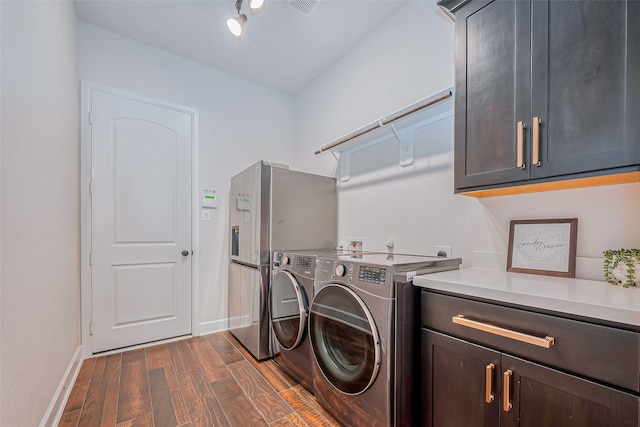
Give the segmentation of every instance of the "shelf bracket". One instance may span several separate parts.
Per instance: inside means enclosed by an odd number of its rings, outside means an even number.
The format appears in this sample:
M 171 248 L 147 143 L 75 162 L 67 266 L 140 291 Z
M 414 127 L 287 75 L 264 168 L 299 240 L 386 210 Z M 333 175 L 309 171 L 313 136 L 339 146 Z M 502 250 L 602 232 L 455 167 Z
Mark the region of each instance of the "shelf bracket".
M 414 129 L 410 128 L 405 129 L 397 130 L 394 124 L 390 124 L 392 131 L 400 145 L 400 153 L 399 164 L 404 167 L 411 165 L 414 161 Z
M 350 161 L 351 153 L 346 151 L 340 153 L 340 159 L 339 157 L 340 165 L 340 178 L 342 182 L 347 182 L 350 178 Z
M 389 126 L 390 126 L 393 132 L 402 148 L 402 150 L 406 151 L 407 150 L 407 146 L 403 143 L 403 139 L 396 128 L 394 124 L 390 124 Z

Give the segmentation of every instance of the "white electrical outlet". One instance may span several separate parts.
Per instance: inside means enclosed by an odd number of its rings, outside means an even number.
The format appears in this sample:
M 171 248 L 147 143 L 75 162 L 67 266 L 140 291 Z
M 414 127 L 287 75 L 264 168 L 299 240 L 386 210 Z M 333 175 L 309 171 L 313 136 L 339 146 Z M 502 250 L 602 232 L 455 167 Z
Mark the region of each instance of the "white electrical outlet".
M 438 256 L 442 256 L 442 252 L 444 252 L 444 256 L 448 258 L 452 257 L 452 246 L 437 246 L 435 247 L 436 255 Z

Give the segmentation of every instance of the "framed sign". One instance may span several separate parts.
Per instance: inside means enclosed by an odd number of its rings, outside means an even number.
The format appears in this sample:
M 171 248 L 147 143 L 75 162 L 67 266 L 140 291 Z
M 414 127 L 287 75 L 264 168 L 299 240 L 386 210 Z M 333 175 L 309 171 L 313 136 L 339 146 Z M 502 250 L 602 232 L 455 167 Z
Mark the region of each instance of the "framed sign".
M 575 278 L 577 231 L 578 218 L 568 219 L 528 220 L 511 220 L 510 225 L 507 266 L 507 271 Z

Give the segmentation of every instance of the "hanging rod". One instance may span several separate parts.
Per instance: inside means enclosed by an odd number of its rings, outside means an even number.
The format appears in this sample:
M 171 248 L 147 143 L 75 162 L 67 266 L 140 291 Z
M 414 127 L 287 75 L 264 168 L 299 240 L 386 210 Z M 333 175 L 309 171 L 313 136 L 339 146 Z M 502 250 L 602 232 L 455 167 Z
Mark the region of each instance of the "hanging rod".
M 314 154 L 317 155 L 329 150 L 374 130 L 380 128 L 406 116 L 445 100 L 453 96 L 453 92 L 452 89 L 448 89 L 443 92 L 441 92 L 417 102 L 403 109 L 389 115 L 354 131 L 346 135 L 319 147 Z

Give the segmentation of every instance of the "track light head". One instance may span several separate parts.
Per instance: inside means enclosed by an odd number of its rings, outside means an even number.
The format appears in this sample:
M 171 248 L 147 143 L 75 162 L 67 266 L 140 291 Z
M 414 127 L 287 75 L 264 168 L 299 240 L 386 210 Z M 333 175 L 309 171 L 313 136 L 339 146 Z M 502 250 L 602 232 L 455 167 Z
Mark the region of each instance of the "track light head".
M 247 16 L 240 12 L 242 6 L 243 0 L 236 0 L 235 5 L 238 15 L 237 17 L 227 18 L 227 26 L 229 30 L 236 38 L 240 38 L 243 31 L 243 27 L 247 20 Z M 254 15 L 260 13 L 265 6 L 266 0 L 247 0 L 249 4 L 250 13 Z
M 227 26 L 230 32 L 236 37 L 240 37 L 242 33 L 243 29 L 243 25 L 247 22 L 247 15 L 238 13 L 240 14 L 236 17 L 234 17 L 227 19 Z
M 249 0 L 249 4 L 250 14 L 255 15 L 261 12 L 264 8 L 266 1 L 264 0 Z

